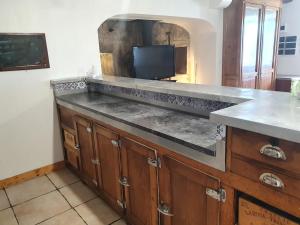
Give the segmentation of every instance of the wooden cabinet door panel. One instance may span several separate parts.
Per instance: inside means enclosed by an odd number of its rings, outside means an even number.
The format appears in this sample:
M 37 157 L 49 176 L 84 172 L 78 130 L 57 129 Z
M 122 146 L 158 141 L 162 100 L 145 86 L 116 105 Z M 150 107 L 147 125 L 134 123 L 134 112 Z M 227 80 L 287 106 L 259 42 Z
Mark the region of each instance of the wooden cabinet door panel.
M 160 205 L 164 205 L 169 208 L 170 216 L 161 213 L 161 220 L 164 225 L 219 225 L 219 218 L 220 202 L 206 195 L 206 189 L 210 188 L 214 190 L 218 190 L 220 186 L 219 181 L 205 174 L 191 168 L 168 157 L 163 157 L 161 167 L 159 171 L 159 182 L 160 194 L 159 199 Z
M 81 171 L 83 179 L 87 182 L 94 185 L 97 185 L 96 174 L 96 170 L 95 165 L 91 161 L 95 158 L 93 148 L 93 139 L 91 123 L 89 120 L 79 117 L 75 117 L 74 121 L 77 135 L 76 135 L 79 146 L 81 162 Z
M 109 201 L 112 206 L 120 211 L 119 205 L 118 207 L 117 201 L 122 201 L 121 188 L 119 181 L 120 177 L 120 150 L 118 144 L 119 136 L 111 131 L 99 125 L 94 125 L 94 134 L 95 148 L 96 156 L 100 163 L 97 167 L 99 188 L 102 190 L 103 194 L 107 201 Z
M 143 145 L 128 139 L 121 139 L 122 176 L 126 178 L 129 186 L 124 186 L 125 190 L 126 208 L 127 218 L 130 224 L 135 225 L 158 225 L 157 199 L 157 168 L 148 164 L 148 159 L 156 159 L 156 154 L 155 150 L 149 148 Z

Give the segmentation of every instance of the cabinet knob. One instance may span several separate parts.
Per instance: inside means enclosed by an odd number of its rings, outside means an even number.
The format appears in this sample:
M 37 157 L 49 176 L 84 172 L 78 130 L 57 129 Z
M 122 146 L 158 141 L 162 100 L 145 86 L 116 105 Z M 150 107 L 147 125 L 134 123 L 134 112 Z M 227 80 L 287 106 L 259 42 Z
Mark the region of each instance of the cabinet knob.
M 260 153 L 265 156 L 267 156 L 275 159 L 286 160 L 287 158 L 283 150 L 276 146 L 268 145 L 263 146 L 260 150 Z
M 171 213 L 170 212 L 170 208 L 165 204 L 160 204 L 157 209 L 159 213 L 160 213 L 167 216 L 175 216 Z
M 77 143 L 74 147 L 75 149 L 79 151 L 80 149 L 79 143 L 78 145 Z
M 284 188 L 284 184 L 282 180 L 277 176 L 271 173 L 264 173 L 262 174 L 261 174 L 260 178 L 259 178 L 262 183 L 276 188 Z
M 86 128 L 86 129 L 88 133 L 91 133 L 92 131 L 93 130 L 89 127 Z

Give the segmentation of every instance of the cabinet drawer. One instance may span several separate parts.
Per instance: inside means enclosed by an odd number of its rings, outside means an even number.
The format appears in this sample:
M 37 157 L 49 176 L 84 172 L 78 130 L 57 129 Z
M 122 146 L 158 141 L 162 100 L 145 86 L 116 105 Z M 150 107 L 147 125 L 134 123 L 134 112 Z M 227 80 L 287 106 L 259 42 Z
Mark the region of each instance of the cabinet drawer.
M 80 170 L 80 156 L 78 151 L 65 143 L 64 145 L 66 153 L 66 158 L 68 163 L 73 167 L 78 170 Z
M 73 118 L 76 114 L 77 113 L 73 111 L 64 107 L 60 106 L 59 106 L 60 122 L 65 126 L 71 129 L 74 129 L 74 125 Z
M 274 190 L 276 190 L 295 197 L 299 198 L 300 188 L 300 179 L 294 178 L 276 171 L 272 170 L 272 168 L 264 165 L 260 163 L 257 163 L 253 161 L 246 161 L 239 157 L 232 157 L 231 171 L 234 173 L 239 175 L 250 179 L 262 185 L 269 187 Z
M 62 131 L 64 132 L 64 141 L 67 145 L 75 147 L 76 146 L 75 135 L 71 133 L 66 130 Z
M 232 131 L 231 140 L 229 141 L 230 145 L 230 149 L 233 154 L 237 154 L 247 158 L 252 159 L 271 166 L 277 169 L 289 171 L 295 174 L 300 174 L 300 144 L 278 139 L 272 138 L 268 136 L 263 135 L 239 129 L 233 128 Z
M 276 213 L 261 205 L 255 203 L 244 198 L 239 198 L 238 220 L 238 224 L 241 225 L 276 225 L 299 225 L 299 223 L 297 223 L 283 215 Z

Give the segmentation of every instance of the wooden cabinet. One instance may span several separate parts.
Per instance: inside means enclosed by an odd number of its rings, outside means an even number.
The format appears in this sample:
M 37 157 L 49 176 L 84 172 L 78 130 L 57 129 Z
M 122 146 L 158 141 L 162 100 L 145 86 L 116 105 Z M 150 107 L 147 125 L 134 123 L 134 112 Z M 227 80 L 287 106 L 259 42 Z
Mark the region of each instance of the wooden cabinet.
M 250 221 L 244 207 L 253 207 L 253 212 L 267 211 L 262 207 L 268 204 L 272 207 L 282 211 L 291 216 L 291 218 L 300 216 L 299 205 L 300 177 L 300 145 L 298 144 L 235 128 L 228 128 L 227 137 L 227 170 L 224 172 L 213 169 L 154 144 L 148 142 L 115 128 L 68 110 L 60 109 L 65 152 L 65 157 L 67 164 L 78 171 L 84 181 L 90 186 L 99 191 L 100 196 L 132 225 L 233 225 L 237 223 L 241 225 L 249 225 L 257 220 Z M 250 196 L 254 199 L 263 202 L 261 209 L 246 202 L 238 201 L 241 195 Z M 287 221 L 284 214 L 282 219 Z M 261 222 L 267 224 L 266 220 Z
M 126 215 L 129 224 L 136 225 L 157 225 L 158 223 L 157 201 L 158 197 L 157 180 L 157 160 L 156 151 L 148 147 L 126 138 L 121 138 L 121 145 L 122 173 L 121 182 L 124 187 L 125 193 Z
M 248 88 L 264 89 L 273 90 L 275 86 L 277 59 L 277 50 L 279 30 L 279 25 L 281 2 L 280 0 L 233 0 L 232 4 L 224 10 L 224 26 L 223 49 L 223 75 L 222 82 L 224 86 L 230 86 Z
M 80 151 L 81 165 L 81 173 L 82 177 L 86 183 L 93 184 L 91 185 L 97 186 L 98 184 L 97 180 L 95 162 L 94 164 L 95 156 L 93 146 L 93 139 L 92 126 L 91 121 L 88 120 L 84 118 L 77 116 L 75 117 L 74 118 L 74 125 L 76 132 L 76 138 L 77 144 L 76 148 Z
M 219 220 L 220 202 L 209 195 L 211 194 L 219 196 L 220 184 L 218 180 L 192 168 L 169 157 L 162 157 L 161 168 L 159 171 L 159 188 L 160 192 L 159 201 L 160 215 L 164 225 L 219 225 Z
M 97 164 L 98 180 L 99 188 L 103 195 L 103 196 L 109 203 L 112 206 L 121 213 L 122 209 L 119 204 L 123 202 L 122 192 L 121 187 L 119 180 L 121 178 L 120 171 L 121 173 L 120 162 L 120 157 L 119 136 L 115 133 L 110 130 L 99 125 L 94 125 L 94 139 L 95 147 L 96 159 L 95 163 Z

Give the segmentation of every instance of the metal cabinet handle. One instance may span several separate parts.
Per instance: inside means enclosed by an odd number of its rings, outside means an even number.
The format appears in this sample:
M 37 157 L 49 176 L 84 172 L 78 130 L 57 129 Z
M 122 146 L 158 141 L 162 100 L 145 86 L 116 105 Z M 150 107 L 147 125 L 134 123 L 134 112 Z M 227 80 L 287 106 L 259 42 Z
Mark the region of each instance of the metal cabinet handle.
M 80 149 L 79 143 L 78 145 L 77 143 L 74 147 L 75 149 L 79 151 Z
M 118 147 L 119 147 L 119 142 L 116 140 L 112 140 L 111 142 L 113 146 Z
M 263 146 L 260 150 L 260 152 L 261 154 L 275 159 L 286 160 L 287 158 L 283 150 L 276 146 L 268 145 Z
M 169 216 L 171 217 L 175 215 L 171 213 L 170 212 L 170 208 L 165 204 L 160 204 L 157 209 L 159 213 L 163 214 L 164 215 Z
M 282 180 L 277 176 L 271 173 L 265 173 L 261 174 L 260 178 L 259 178 L 261 182 L 267 185 L 277 188 L 284 188 L 284 184 Z
M 91 127 L 87 127 L 86 130 L 88 133 L 91 133 L 92 131 Z
M 126 177 L 121 177 L 123 178 L 119 179 L 119 183 L 123 186 L 125 187 L 129 187 L 130 185 L 129 186 L 128 181 Z

